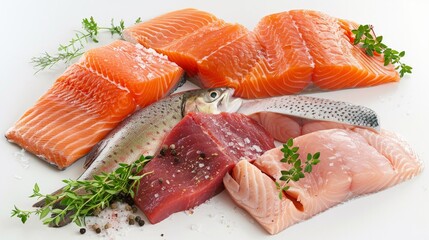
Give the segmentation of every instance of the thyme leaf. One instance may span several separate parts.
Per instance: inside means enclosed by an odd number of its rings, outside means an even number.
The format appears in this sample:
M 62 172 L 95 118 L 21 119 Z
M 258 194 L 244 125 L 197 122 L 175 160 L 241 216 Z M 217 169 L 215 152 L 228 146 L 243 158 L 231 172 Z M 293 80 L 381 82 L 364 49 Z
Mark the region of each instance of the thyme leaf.
M 291 138 L 284 144 L 281 150 L 284 156 L 280 161 L 284 163 L 287 163 L 291 165 L 290 169 L 281 171 L 281 177 L 278 179 L 283 182 L 275 181 L 276 186 L 279 191 L 279 197 L 281 200 L 283 196 L 283 192 L 287 191 L 291 187 L 287 184 L 291 181 L 296 182 L 305 177 L 305 173 L 312 173 L 313 167 L 319 163 L 320 151 L 313 154 L 308 153 L 305 161 L 303 161 L 299 158 L 300 154 L 298 153 L 299 147 L 294 146 L 293 139 Z
M 82 30 L 76 32 L 73 38 L 66 44 L 60 44 L 57 53 L 53 53 L 43 52 L 40 56 L 31 58 L 31 62 L 36 70 L 36 73 L 45 69 L 53 67 L 56 63 L 62 62 L 68 64 L 74 59 L 82 55 L 84 52 L 85 43 L 91 41 L 95 43 L 99 42 L 98 38 L 100 33 L 106 31 L 110 32 L 112 36 L 119 35 L 122 39 L 122 34 L 125 28 L 125 22 L 122 20 L 119 21 L 119 24 L 115 24 L 114 20 L 112 17 L 110 26 L 108 27 L 99 26 L 95 20 L 92 16 L 89 18 L 84 18 L 82 21 Z M 135 24 L 142 22 L 140 17 L 136 19 Z
M 24 224 L 31 215 L 38 215 L 43 224 L 50 225 L 57 225 L 70 216 L 71 221 L 80 226 L 85 225 L 85 216 L 94 215 L 94 213 L 109 206 L 113 198 L 118 195 L 128 195 L 134 198 L 134 191 L 139 187 L 140 179 L 147 174 L 139 175 L 146 163 L 150 161 L 151 156 L 141 156 L 138 160 L 131 164 L 121 164 L 114 172 L 97 174 L 92 180 L 62 180 L 66 185 L 61 193 L 54 195 L 40 193 L 40 189 L 37 183 L 34 186 L 33 193 L 29 198 L 45 198 L 45 205 L 39 209 L 31 210 L 22 210 L 15 206 L 11 213 L 11 217 L 19 217 Z
M 372 25 L 360 25 L 358 28 L 351 31 L 354 35 L 353 45 L 358 45 L 359 43 L 367 55 L 372 57 L 376 53 L 384 56 L 384 66 L 391 64 L 395 65 L 395 69 L 399 71 L 400 77 L 403 77 L 406 73 L 412 74 L 412 67 L 401 62 L 401 58 L 405 56 L 405 51 L 398 51 L 388 47 L 382 42 L 384 37 L 380 36 L 376 36 Z

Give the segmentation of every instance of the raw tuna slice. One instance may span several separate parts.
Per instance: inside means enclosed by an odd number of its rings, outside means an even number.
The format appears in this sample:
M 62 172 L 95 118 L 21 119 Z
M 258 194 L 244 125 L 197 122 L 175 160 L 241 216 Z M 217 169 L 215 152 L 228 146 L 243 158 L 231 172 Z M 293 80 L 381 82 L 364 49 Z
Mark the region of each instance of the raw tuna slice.
M 230 114 L 224 113 L 216 115 L 193 113 L 188 115 L 177 125 L 171 131 L 164 141 L 160 153 L 145 166 L 144 171 L 152 173 L 143 177 L 135 198 L 136 205 L 145 213 L 151 223 L 158 223 L 173 213 L 191 208 L 203 203 L 222 189 L 222 180 L 226 173 L 240 160 L 254 160 L 264 152 L 274 147 L 274 140 L 262 127 L 253 120 L 241 114 Z
M 422 164 L 406 143 L 394 134 L 383 130 L 380 134 L 368 130 L 355 128 L 351 130 L 334 129 L 314 132 L 297 138 L 293 141 L 299 148 L 300 155 L 305 157 L 307 153 L 320 152 L 320 163 L 314 167 L 312 172 L 299 181 L 289 183 L 290 189 L 283 193 L 283 199 L 278 198 L 278 191 L 272 179 L 279 179 L 281 175 L 280 171 L 291 168 L 288 164 L 279 162 L 283 155 L 279 148 L 268 151 L 256 160 L 254 165 L 244 161 L 239 162 L 234 168 L 232 174 L 227 174 L 224 179 L 225 187 L 235 202 L 241 207 L 247 211 L 271 234 L 275 234 L 296 223 L 309 218 L 338 204 L 355 197 L 385 189 L 413 177 L 421 172 Z

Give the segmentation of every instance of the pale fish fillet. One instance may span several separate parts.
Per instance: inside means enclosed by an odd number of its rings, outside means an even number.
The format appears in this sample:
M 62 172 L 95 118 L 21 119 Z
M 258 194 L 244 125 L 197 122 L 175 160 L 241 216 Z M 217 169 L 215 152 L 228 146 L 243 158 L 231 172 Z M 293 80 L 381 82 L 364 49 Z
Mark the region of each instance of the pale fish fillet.
M 231 175 L 227 174 L 224 179 L 225 187 L 234 201 L 242 208 L 246 210 L 265 229 L 271 234 L 275 234 L 294 224 L 309 218 L 338 204 L 355 197 L 379 191 L 387 188 L 418 175 L 422 170 L 422 164 L 407 143 L 394 134 L 384 130 L 379 133 L 375 133 L 369 130 L 356 128 L 351 130 L 337 129 L 318 131 L 295 138 L 294 144 L 299 147 L 299 154 L 304 157 L 308 153 L 320 152 L 320 163 L 313 168 L 313 172 L 307 175 L 298 182 L 289 182 L 290 188 L 280 201 L 273 179 L 279 179 L 281 170 L 289 169 L 288 164 L 278 161 L 284 156 L 279 147 L 268 151 L 255 161 L 255 166 L 243 160 L 235 166 Z

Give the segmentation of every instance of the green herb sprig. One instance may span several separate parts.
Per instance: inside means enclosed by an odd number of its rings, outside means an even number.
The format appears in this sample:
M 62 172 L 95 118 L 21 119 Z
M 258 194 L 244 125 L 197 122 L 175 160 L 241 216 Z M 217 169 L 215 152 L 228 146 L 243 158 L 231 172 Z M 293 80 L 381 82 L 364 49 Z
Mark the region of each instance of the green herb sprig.
M 80 226 L 85 225 L 84 217 L 94 215 L 94 213 L 108 207 L 113 198 L 120 194 L 128 195 L 134 198 L 134 191 L 139 187 L 140 179 L 148 173 L 142 175 L 138 175 L 146 164 L 153 157 L 149 156 L 141 156 L 138 160 L 131 164 L 120 163 L 120 165 L 114 172 L 97 175 L 91 180 L 62 180 L 66 185 L 61 192 L 55 195 L 40 193 L 40 189 L 37 183 L 35 184 L 31 198 L 45 199 L 45 205 L 39 209 L 27 211 L 28 210 L 22 210 L 15 206 L 12 212 L 11 218 L 15 216 L 21 219 L 22 223 L 25 223 L 31 215 L 38 215 L 44 224 L 58 226 L 60 222 L 64 221 L 68 218 L 73 222 Z
M 399 68 L 400 77 L 402 77 L 407 73 L 412 73 L 412 67 L 401 62 L 401 58 L 405 56 L 405 51 L 400 52 L 396 50 L 389 48 L 382 42 L 383 38 L 382 36 L 376 36 L 373 30 L 373 26 L 369 25 L 360 25 L 357 29 L 353 29 L 352 32 L 355 36 L 353 43 L 355 45 L 361 44 L 362 47 L 367 55 L 373 57 L 374 53 L 383 54 L 384 58 L 384 65 L 392 64 L 395 65 L 395 69 L 398 70 Z
M 52 54 L 46 52 L 42 54 L 38 57 L 32 57 L 31 62 L 36 69 L 36 73 L 45 69 L 50 68 L 59 62 L 70 63 L 74 59 L 82 55 L 84 52 L 85 43 L 91 41 L 95 43 L 99 42 L 98 38 L 100 33 L 104 31 L 110 32 L 113 35 L 111 36 L 118 35 L 122 38 L 122 34 L 125 28 L 125 24 L 123 20 L 120 20 L 118 25 L 115 24 L 114 19 L 111 19 L 111 23 L 110 27 L 105 27 L 99 26 L 92 16 L 89 18 L 84 18 L 82 21 L 82 30 L 76 32 L 74 37 L 66 44 L 60 44 L 58 48 L 58 53 Z M 141 22 L 140 16 L 135 22 L 136 24 Z
M 287 184 L 291 181 L 296 182 L 305 177 L 304 172 L 311 173 L 314 165 L 317 165 L 320 161 L 319 159 L 320 155 L 320 151 L 313 154 L 308 153 L 304 165 L 302 160 L 299 158 L 300 154 L 298 153 L 299 147 L 294 146 L 293 139 L 291 138 L 284 144 L 281 150 L 285 156 L 279 161 L 290 164 L 292 167 L 288 170 L 282 170 L 281 173 L 280 181 L 283 181 L 283 183 L 275 182 L 276 186 L 279 191 L 279 198 L 282 199 L 284 190 L 285 192 L 291 187 Z

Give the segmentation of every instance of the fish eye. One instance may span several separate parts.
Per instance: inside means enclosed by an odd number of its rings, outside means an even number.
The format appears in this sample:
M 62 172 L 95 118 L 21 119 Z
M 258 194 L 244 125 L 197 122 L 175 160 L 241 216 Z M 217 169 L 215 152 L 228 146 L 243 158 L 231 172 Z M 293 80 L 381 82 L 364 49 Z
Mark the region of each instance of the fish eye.
M 219 95 L 217 91 L 211 91 L 209 94 L 209 95 L 212 99 L 216 99 L 218 96 Z

